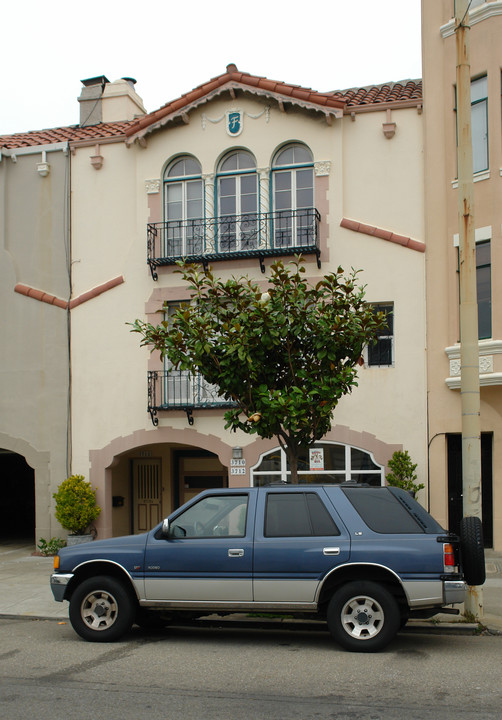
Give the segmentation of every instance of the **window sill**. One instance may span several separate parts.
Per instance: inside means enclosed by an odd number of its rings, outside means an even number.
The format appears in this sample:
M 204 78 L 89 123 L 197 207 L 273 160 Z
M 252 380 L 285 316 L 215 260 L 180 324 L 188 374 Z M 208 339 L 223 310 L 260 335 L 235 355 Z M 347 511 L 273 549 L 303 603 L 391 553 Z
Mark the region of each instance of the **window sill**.
M 490 178 L 490 170 L 485 170 L 477 173 L 473 174 L 473 182 L 478 182 L 486 180 Z M 458 178 L 451 182 L 453 190 L 458 188 Z M 502 169 L 500 170 L 501 174 L 502 174 Z
M 480 386 L 495 386 L 502 385 L 502 373 L 488 373 L 486 374 L 479 374 L 479 380 Z M 460 375 L 459 376 L 446 378 L 445 382 L 449 389 L 453 390 L 460 389 L 461 382 Z

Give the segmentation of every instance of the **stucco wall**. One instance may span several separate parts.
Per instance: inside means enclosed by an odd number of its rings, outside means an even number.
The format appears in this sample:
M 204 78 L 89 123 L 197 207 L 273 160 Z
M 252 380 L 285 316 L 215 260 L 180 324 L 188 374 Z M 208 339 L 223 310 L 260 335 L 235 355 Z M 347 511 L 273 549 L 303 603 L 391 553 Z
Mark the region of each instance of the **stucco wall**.
M 23 455 L 35 471 L 36 511 L 36 536 L 48 538 L 61 532 L 59 526 L 51 516 L 52 494 L 67 474 L 67 438 L 69 365 L 68 320 L 66 311 L 59 307 L 40 302 L 13 291 L 18 282 L 66 300 L 69 296 L 68 241 L 65 190 L 69 179 L 68 158 L 62 151 L 47 153 L 51 173 L 45 178 L 38 175 L 36 166 L 41 160 L 41 150 L 27 154 L 20 152 L 15 160 L 4 154 L 0 163 L 0 299 L 1 314 L 0 373 L 0 432 L 3 438 L 0 447 Z
M 73 162 L 73 277 L 75 294 L 82 293 L 121 274 L 126 282 L 72 310 L 73 406 L 73 470 L 86 474 L 93 456 L 93 477 L 102 488 L 106 486 L 104 448 L 118 447 L 119 438 L 145 439 L 159 432 L 165 442 L 181 433 L 187 446 L 200 444 L 200 436 L 220 438 L 220 461 L 228 463 L 232 446 L 238 444 L 249 451 L 255 439 L 223 430 L 223 421 L 217 411 L 194 411 L 195 425 L 190 428 L 183 412 L 160 413 L 159 428 L 154 431 L 147 413 L 146 375 L 149 352 L 139 348 L 139 336 L 131 335 L 126 323 L 145 316 L 146 309 L 161 304 L 162 297 L 178 298 L 186 293 L 172 268 L 160 268 L 158 282 L 153 282 L 146 264 L 146 227 L 149 220 L 160 220 L 161 195 L 148 195 L 145 182 L 161 178 L 167 163 L 178 154 L 190 153 L 200 160 L 203 175 L 215 173 L 220 157 L 231 147 L 245 148 L 255 155 L 258 169 L 269 168 L 275 151 L 285 142 L 302 141 L 311 148 L 315 162 L 330 162 L 329 176 L 316 177 L 316 188 L 320 188 L 323 232 L 329 232 L 329 249 L 322 252 L 322 270 L 317 269 L 314 256 L 305 258 L 312 279 L 339 267 L 364 269 L 361 279 L 367 286 L 368 301 L 395 303 L 396 367 L 360 369 L 360 386 L 339 404 L 333 424 L 392 447 L 405 446 L 418 464 L 422 482 L 426 473 L 424 254 L 390 242 L 339 227 L 345 215 L 422 241 L 423 192 L 421 158 L 421 117 L 415 109 L 393 111 L 398 130 L 391 141 L 383 137 L 381 112 L 358 116 L 354 123 L 349 116 L 328 125 L 321 115 L 300 111 L 281 112 L 271 100 L 239 97 L 237 101 L 217 99 L 190 113 L 190 123 L 161 129 L 147 136 L 147 148 L 134 145 L 128 149 L 119 143 L 100 146 L 104 160 L 102 170 L 95 170 L 89 161 L 94 148 L 77 148 Z M 244 272 L 264 283 L 257 259 L 215 264 L 215 271 L 223 278 Z M 215 122 L 235 105 L 245 111 L 243 134 L 233 141 L 226 133 L 223 121 Z M 259 456 L 259 449 L 252 451 L 253 463 Z M 274 447 L 273 440 L 256 447 Z M 345 430 L 332 437 L 347 437 Z

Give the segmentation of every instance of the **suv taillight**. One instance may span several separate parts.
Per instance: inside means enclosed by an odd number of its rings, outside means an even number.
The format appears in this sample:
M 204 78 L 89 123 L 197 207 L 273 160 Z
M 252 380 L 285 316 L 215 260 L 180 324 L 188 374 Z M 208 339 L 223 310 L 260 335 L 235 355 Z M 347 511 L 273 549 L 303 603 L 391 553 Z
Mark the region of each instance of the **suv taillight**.
M 453 547 L 451 543 L 443 543 L 444 563 L 444 572 L 453 572 L 455 568 L 455 562 L 454 551 Z

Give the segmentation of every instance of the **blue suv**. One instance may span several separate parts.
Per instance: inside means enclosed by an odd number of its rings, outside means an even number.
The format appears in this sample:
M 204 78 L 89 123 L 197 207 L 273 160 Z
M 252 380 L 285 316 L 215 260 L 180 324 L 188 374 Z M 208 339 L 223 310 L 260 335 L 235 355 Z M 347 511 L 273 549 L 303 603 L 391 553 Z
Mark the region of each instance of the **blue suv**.
M 484 551 L 480 520 L 464 517 L 460 537 L 447 533 L 408 493 L 393 487 L 369 487 L 347 483 L 340 485 L 291 485 L 207 490 L 191 500 L 146 534 L 107 539 L 61 549 L 50 582 L 56 601 L 69 600 L 69 618 L 75 631 L 87 641 L 116 641 L 135 624 L 152 626 L 215 613 L 286 613 L 293 616 L 325 619 L 336 643 L 351 651 L 378 651 L 387 645 L 410 617 L 428 617 L 440 612 L 459 612 L 450 606 L 464 601 L 467 584 L 480 586 L 485 580 Z

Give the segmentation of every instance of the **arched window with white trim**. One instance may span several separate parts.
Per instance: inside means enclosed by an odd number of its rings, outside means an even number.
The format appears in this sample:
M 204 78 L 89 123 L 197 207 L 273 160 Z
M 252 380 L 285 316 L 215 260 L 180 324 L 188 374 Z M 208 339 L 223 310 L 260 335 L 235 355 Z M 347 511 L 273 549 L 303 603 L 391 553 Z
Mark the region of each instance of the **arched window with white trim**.
M 223 158 L 218 168 L 217 185 L 218 226 L 218 248 L 220 253 L 250 250 L 256 248 L 258 243 L 258 176 L 256 170 L 256 162 L 252 154 L 243 150 L 237 150 L 230 153 Z
M 315 237 L 316 213 L 314 206 L 314 165 L 312 153 L 308 147 L 302 144 L 296 143 L 283 147 L 274 158 L 272 166 L 272 184 L 274 219 L 274 247 L 298 247 L 311 245 Z
M 377 486 L 384 484 L 384 467 L 376 463 L 371 453 L 353 446 L 335 443 L 319 442 L 301 452 L 298 464 L 298 483 L 319 484 L 339 484 L 344 482 L 361 483 Z M 279 447 L 262 455 L 258 464 L 250 469 L 252 485 L 260 486 L 278 483 L 290 483 L 290 471 L 285 452 Z
M 164 256 L 169 257 L 181 257 L 202 253 L 204 246 L 203 182 L 201 176 L 201 166 L 197 159 L 191 156 L 184 156 L 176 159 L 167 167 L 164 176 L 164 204 L 165 238 L 166 246 Z

